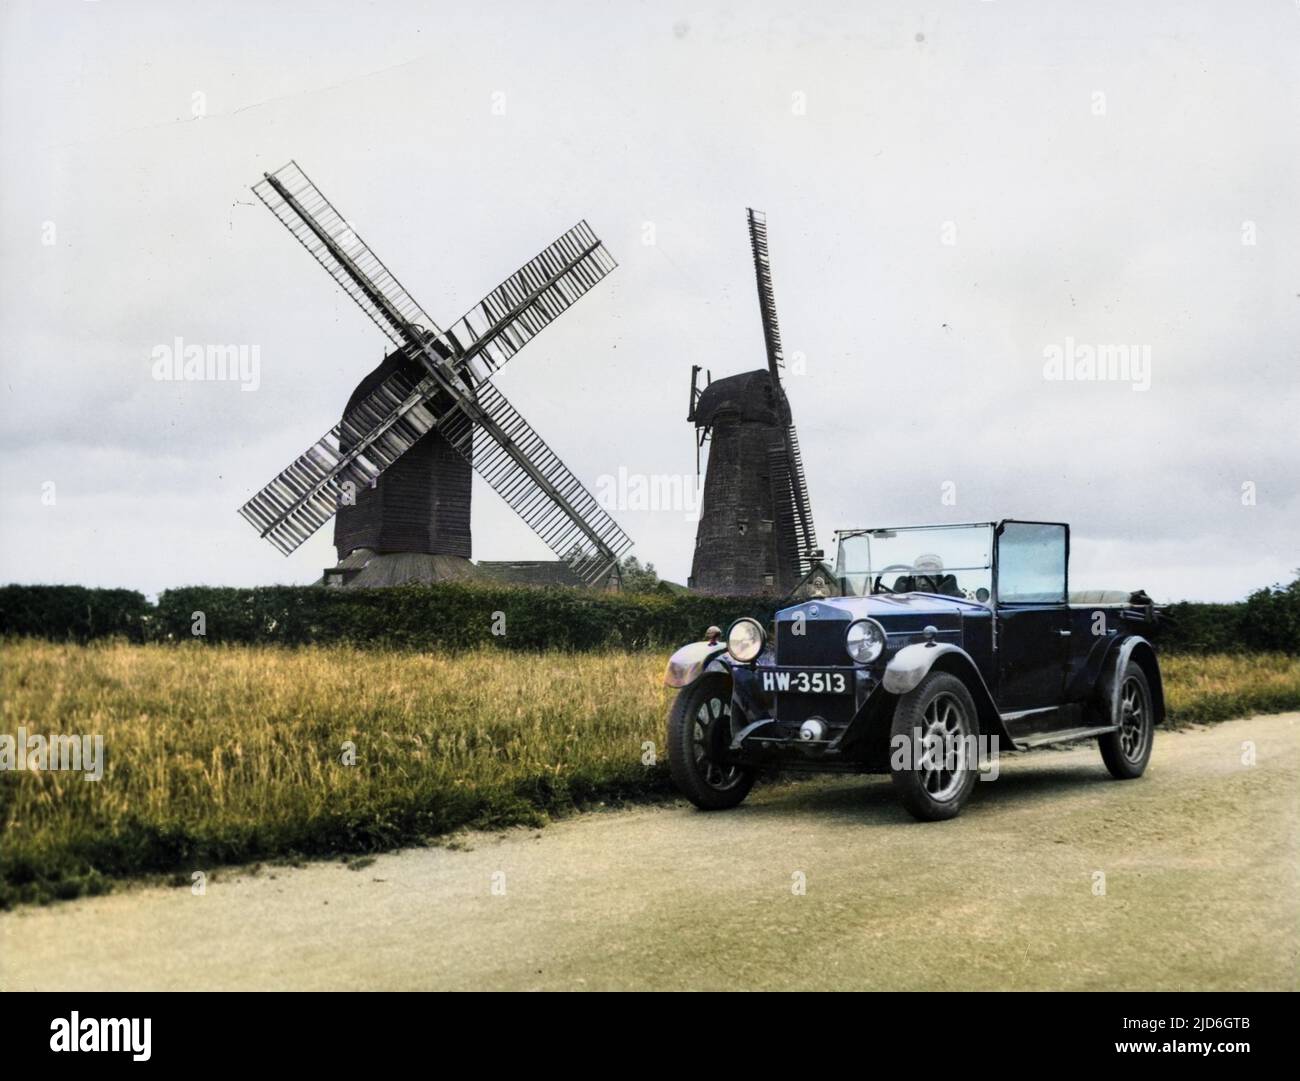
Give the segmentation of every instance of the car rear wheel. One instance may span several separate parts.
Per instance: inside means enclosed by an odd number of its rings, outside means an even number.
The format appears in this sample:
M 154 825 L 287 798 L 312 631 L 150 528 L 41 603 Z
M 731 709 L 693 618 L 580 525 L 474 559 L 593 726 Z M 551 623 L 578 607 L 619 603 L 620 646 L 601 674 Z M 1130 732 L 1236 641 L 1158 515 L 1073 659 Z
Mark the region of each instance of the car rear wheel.
M 756 775 L 753 769 L 726 762 L 726 753 L 731 740 L 730 712 L 732 688 L 730 678 L 720 673 L 709 673 L 679 693 L 668 718 L 668 749 L 670 773 L 679 790 L 699 809 L 716 810 L 734 807 L 744 799 L 753 785 Z
M 1142 775 L 1149 761 L 1152 749 L 1154 730 L 1154 713 L 1151 692 L 1145 673 L 1137 663 L 1129 661 L 1122 675 L 1117 705 L 1112 707 L 1114 714 L 1111 722 L 1118 725 L 1118 729 L 1100 736 L 1098 740 L 1103 760 L 1111 775 L 1117 779 L 1133 779 Z
M 961 679 L 948 673 L 932 672 L 914 689 L 901 697 L 896 707 L 892 728 L 890 750 L 891 778 L 901 802 L 912 815 L 923 822 L 955 818 L 970 796 L 979 772 L 975 739 L 978 729 L 975 701 Z

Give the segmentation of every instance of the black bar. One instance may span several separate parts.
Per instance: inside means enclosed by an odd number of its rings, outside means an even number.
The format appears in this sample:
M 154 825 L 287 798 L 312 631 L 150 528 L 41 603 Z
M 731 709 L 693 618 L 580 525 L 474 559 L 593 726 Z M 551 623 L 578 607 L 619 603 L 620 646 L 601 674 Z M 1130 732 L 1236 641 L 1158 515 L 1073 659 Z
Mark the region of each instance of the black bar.
M 370 995 L 335 988 L 328 996 L 293 991 L 258 1000 L 249 993 L 76 993 L 5 995 L 5 1063 L 9 1077 L 43 1076 L 16 1069 L 23 1064 L 95 1067 L 112 1064 L 132 1069 L 187 1069 L 202 1061 L 230 1069 L 292 1066 L 297 1076 L 312 1067 L 359 1064 L 369 1067 L 431 1052 L 458 1057 L 455 1031 L 446 1029 L 445 1004 L 438 1006 L 439 1023 L 430 1022 L 429 1004 L 413 994 Z M 1052 1071 L 1134 1060 L 1182 1068 L 1199 1060 L 1219 1070 L 1277 1060 L 1294 1046 L 1293 1000 L 1273 993 L 1031 993 L 989 994 L 880 992 L 848 1008 L 863 1009 L 863 1026 L 873 1060 L 892 1055 L 911 1062 L 942 1058 L 973 1065 L 1001 1060 Z M 98 1019 L 135 1019 L 135 1048 L 121 1051 L 53 1050 L 50 1043 L 65 1044 L 75 1010 L 81 1039 L 96 1040 L 104 1033 Z M 507 1020 L 479 1022 L 506 1029 L 511 1047 L 544 1047 L 521 1040 L 533 1030 L 554 1041 L 554 1023 L 546 1010 L 513 1010 Z M 502 1044 L 486 1034 L 489 1061 L 499 1066 Z M 791 1053 L 805 1042 L 784 1024 Z M 666 1058 L 673 1050 L 665 1029 L 656 1040 Z M 640 1046 L 635 1022 L 628 1034 L 629 1050 Z M 144 1054 L 144 1019 L 149 1019 L 147 1060 L 134 1057 Z M 617 1052 L 608 1030 L 599 1042 Z M 588 1043 L 568 1051 L 581 1056 Z

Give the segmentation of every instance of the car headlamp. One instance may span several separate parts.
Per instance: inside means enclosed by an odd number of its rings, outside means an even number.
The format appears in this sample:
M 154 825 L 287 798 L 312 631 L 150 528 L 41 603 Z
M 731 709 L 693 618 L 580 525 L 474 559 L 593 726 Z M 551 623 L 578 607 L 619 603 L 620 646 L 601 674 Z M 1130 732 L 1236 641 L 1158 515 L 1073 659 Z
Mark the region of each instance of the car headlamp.
M 765 643 L 765 634 L 761 625 L 752 618 L 744 617 L 734 622 L 727 633 L 727 650 L 733 658 L 743 663 L 749 663 L 756 659 L 762 651 Z
M 880 657 L 887 644 L 886 633 L 879 623 L 871 619 L 862 619 L 851 623 L 846 632 L 845 647 L 850 657 L 858 664 L 870 664 Z

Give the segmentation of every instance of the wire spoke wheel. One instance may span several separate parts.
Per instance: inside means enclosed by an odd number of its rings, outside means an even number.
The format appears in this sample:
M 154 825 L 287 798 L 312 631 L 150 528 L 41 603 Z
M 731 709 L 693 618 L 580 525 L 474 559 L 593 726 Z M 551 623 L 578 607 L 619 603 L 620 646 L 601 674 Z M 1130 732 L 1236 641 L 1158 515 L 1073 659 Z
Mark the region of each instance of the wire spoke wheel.
M 705 699 L 696 711 L 692 727 L 692 748 L 695 764 L 706 784 L 719 791 L 725 791 L 741 781 L 743 774 L 741 767 L 733 765 L 722 765 L 714 760 L 715 750 L 722 738 L 730 739 L 730 700 L 724 701 L 716 695 Z
M 923 788 L 934 800 L 941 801 L 951 799 L 961 786 L 963 774 L 967 767 L 966 757 L 967 727 L 961 704 L 952 693 L 942 692 L 925 707 L 919 744 L 918 767 Z
M 721 809 L 734 806 L 745 798 L 755 779 L 754 768 L 728 761 L 732 737 L 731 710 L 732 685 L 728 676 L 709 674 L 680 692 L 669 717 L 669 765 L 674 781 L 687 797 L 701 809 Z
M 979 771 L 974 742 L 979 733 L 975 702 L 970 690 L 958 675 L 941 671 L 929 673 L 917 687 L 900 697 L 891 726 L 891 754 L 898 754 L 897 761 L 891 761 L 891 778 L 902 804 L 915 817 L 923 821 L 938 821 L 956 816 L 970 796 Z
M 1122 672 L 1117 675 L 1118 689 L 1113 681 L 1103 688 L 1103 698 L 1109 709 L 1114 728 L 1100 736 L 1098 740 L 1104 763 L 1113 777 L 1122 780 L 1135 779 L 1145 771 L 1152 751 L 1155 724 L 1157 719 L 1150 682 L 1140 665 L 1130 659 Z
M 1142 758 L 1151 733 L 1149 711 L 1144 688 L 1135 677 L 1129 676 L 1122 685 L 1120 699 L 1120 746 L 1125 757 L 1134 763 Z

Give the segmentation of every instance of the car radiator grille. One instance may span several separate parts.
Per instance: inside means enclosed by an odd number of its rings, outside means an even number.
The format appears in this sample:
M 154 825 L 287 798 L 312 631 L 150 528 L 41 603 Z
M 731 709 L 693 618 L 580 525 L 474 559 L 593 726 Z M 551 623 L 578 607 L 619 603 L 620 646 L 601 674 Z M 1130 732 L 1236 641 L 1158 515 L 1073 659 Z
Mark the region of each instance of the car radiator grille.
M 779 667 L 794 666 L 832 667 L 852 666 L 844 648 L 844 637 L 849 620 L 809 620 L 803 623 L 804 634 L 794 634 L 794 621 L 778 621 L 777 628 L 775 662 Z M 811 717 L 820 717 L 833 726 L 845 725 L 851 720 L 855 707 L 853 695 L 810 695 L 782 693 L 775 696 L 776 706 L 775 715 L 782 724 L 797 725 Z
M 844 649 L 844 638 L 849 620 L 813 620 L 803 622 L 803 635 L 793 634 L 795 623 L 789 620 L 778 621 L 777 628 L 775 663 L 781 666 L 840 666 L 852 664 Z

